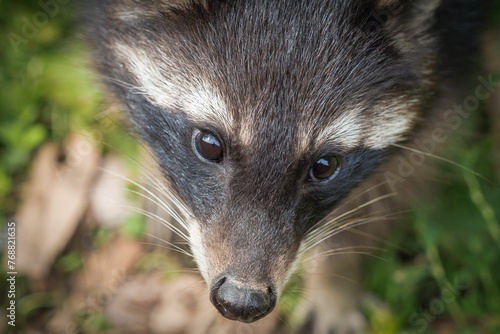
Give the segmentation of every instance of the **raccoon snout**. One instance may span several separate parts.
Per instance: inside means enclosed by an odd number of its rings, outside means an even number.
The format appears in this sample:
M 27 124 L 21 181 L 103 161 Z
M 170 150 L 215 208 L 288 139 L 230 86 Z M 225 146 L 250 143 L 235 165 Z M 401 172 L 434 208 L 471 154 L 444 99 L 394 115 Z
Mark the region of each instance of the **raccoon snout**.
M 269 314 L 275 307 L 277 298 L 275 290 L 272 286 L 268 286 L 261 289 L 256 288 L 247 284 L 237 281 L 230 277 L 221 277 L 212 287 L 210 293 L 210 300 L 220 313 L 225 317 L 231 320 L 237 320 L 246 323 L 250 323 L 260 319 Z

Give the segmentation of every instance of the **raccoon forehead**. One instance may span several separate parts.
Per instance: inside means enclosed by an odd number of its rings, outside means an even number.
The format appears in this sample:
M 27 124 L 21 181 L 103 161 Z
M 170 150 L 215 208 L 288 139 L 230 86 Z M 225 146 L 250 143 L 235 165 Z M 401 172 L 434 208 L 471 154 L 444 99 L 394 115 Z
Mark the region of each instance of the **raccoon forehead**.
M 185 70 L 187 66 L 180 67 L 172 62 L 171 57 L 163 56 L 160 51 L 151 54 L 142 49 L 120 43 L 116 43 L 114 48 L 116 55 L 119 60 L 133 76 L 137 83 L 131 89 L 134 93 L 142 95 L 151 103 L 170 112 L 184 112 L 190 120 L 197 122 L 204 122 L 212 124 L 216 124 L 229 130 L 233 128 L 233 119 L 220 93 L 204 79 L 193 74 L 190 78 L 186 76 L 186 72 L 179 72 Z
M 151 103 L 170 112 L 180 111 L 186 114 L 188 118 L 197 123 L 206 123 L 219 126 L 227 133 L 234 133 L 234 129 L 238 129 L 238 138 L 244 146 L 251 145 L 255 137 L 254 125 L 251 118 L 246 122 L 241 120 L 237 126 L 232 114 L 222 96 L 216 87 L 200 76 L 186 77 L 187 72 L 197 73 L 172 62 L 172 58 L 165 56 L 157 56 L 162 52 L 149 53 L 142 49 L 117 42 L 114 48 L 117 58 L 128 70 L 133 76 L 137 83 L 129 89 L 138 94 L 142 94 Z M 290 124 L 299 128 L 299 138 L 297 152 L 307 152 L 311 150 L 312 142 L 317 150 L 323 145 L 335 146 L 347 151 L 361 146 L 371 149 L 383 149 L 404 139 L 407 134 L 411 129 L 417 115 L 413 110 L 418 101 L 406 100 L 402 99 L 390 99 L 375 106 L 356 106 L 347 108 L 337 115 L 332 115 L 332 121 L 324 124 L 318 135 L 312 138 L 313 132 L 309 126 L 300 124 Z

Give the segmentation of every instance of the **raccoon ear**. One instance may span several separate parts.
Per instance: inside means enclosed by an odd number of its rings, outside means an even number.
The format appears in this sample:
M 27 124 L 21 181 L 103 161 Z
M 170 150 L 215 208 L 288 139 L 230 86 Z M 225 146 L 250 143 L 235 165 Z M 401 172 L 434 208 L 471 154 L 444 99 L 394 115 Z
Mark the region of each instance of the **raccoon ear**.
M 372 0 L 374 3 L 375 11 L 372 15 L 379 25 L 398 24 L 401 19 L 405 20 L 405 25 L 408 26 L 408 24 L 412 25 L 417 28 L 421 28 L 432 21 L 437 9 L 441 6 L 442 0 Z
M 193 4 L 202 5 L 202 6 L 206 6 L 209 1 L 210 0 L 169 0 L 164 2 L 169 6 L 167 7 L 174 8 L 181 8 L 181 9 L 189 6 Z
M 378 9 L 386 8 L 386 7 L 394 5 L 396 3 L 402 2 L 399 0 L 374 0 L 375 7 Z
M 411 5 L 413 6 L 425 14 L 433 14 L 436 8 L 438 8 L 442 1 L 443 0 L 373 0 L 375 8 L 379 10 L 390 10 L 395 11 L 402 8 L 406 7 L 406 5 Z
M 374 4 L 376 9 L 384 9 L 397 8 L 403 6 L 410 1 L 406 0 L 373 0 Z

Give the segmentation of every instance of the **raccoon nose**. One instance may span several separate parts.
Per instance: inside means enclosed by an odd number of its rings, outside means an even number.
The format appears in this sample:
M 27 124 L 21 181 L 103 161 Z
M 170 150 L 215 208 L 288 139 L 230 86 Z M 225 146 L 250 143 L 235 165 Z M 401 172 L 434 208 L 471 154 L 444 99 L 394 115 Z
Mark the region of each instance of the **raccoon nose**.
M 228 277 L 221 277 L 212 287 L 210 293 L 210 298 L 212 303 L 223 316 L 231 320 L 237 320 L 246 323 L 250 323 L 262 318 L 271 312 L 275 306 L 277 297 L 273 288 L 269 286 L 262 289 L 258 289 L 237 281 Z

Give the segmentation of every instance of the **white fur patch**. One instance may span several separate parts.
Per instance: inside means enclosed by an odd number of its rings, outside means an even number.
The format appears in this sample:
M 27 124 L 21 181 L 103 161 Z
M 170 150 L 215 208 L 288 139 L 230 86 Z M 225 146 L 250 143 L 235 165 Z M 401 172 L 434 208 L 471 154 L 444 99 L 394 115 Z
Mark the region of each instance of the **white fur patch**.
M 409 130 L 416 116 L 411 110 L 411 103 L 408 102 L 403 104 L 399 101 L 395 101 L 388 105 L 376 107 L 373 113 L 374 117 L 370 118 L 370 126 L 368 126 L 364 135 L 365 137 L 364 145 L 371 149 L 383 149 L 404 139 L 405 135 Z
M 323 145 L 328 144 L 340 147 L 346 150 L 353 149 L 357 147 L 365 147 L 371 149 L 383 149 L 403 139 L 410 128 L 415 116 L 411 110 L 411 102 L 401 103 L 401 101 L 394 101 L 386 105 L 380 106 L 374 106 L 367 114 L 362 108 L 357 107 L 344 113 L 338 117 L 319 134 L 318 139 L 318 145 Z
M 328 144 L 341 147 L 347 150 L 355 148 L 361 144 L 362 136 L 362 126 L 358 115 L 360 111 L 354 110 L 345 113 L 336 118 L 333 122 L 324 129 L 318 137 L 318 141 L 321 145 Z
M 243 121 L 239 126 L 239 128 L 238 137 L 241 142 L 243 146 L 250 147 L 252 144 L 254 140 L 254 135 L 255 131 L 252 126 L 253 125 L 251 121 Z
M 210 282 L 208 263 L 208 258 L 207 260 L 206 252 L 204 247 L 200 229 L 197 222 L 192 221 L 189 225 L 190 227 L 189 231 L 190 239 L 191 250 L 194 256 L 195 260 L 198 265 L 199 270 L 201 274 L 206 282 Z
M 192 120 L 196 122 L 206 122 L 228 128 L 232 128 L 232 119 L 229 114 L 227 107 L 220 93 L 201 78 L 187 66 L 180 67 L 169 57 L 157 49 L 154 57 L 143 50 L 134 48 L 117 42 L 114 49 L 121 60 L 138 81 L 139 85 L 131 88 L 143 95 L 152 103 L 170 112 L 184 112 Z

